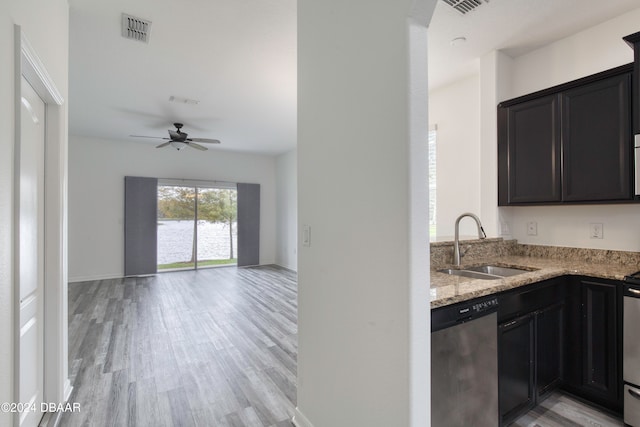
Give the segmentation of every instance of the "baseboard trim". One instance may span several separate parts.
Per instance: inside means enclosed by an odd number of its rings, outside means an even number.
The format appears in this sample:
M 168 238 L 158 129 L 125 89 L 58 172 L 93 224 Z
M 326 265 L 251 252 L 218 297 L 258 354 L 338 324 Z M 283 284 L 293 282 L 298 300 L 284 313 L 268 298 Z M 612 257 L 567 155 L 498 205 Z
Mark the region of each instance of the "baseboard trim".
M 39 424 L 39 427 L 59 427 L 60 417 L 61 412 L 49 412 L 45 413 L 42 419 Z
M 116 279 L 121 279 L 124 277 L 121 275 L 98 275 L 94 276 L 88 276 L 70 277 L 68 281 L 70 283 L 86 282 L 93 281 L 101 280 Z
M 292 269 L 288 267 L 278 264 L 271 264 L 273 267 L 288 271 L 289 272 L 297 274 L 297 270 Z
M 65 382 L 64 387 L 64 402 L 67 402 L 73 390 L 73 388 L 69 379 L 68 378 Z
M 297 406 L 295 409 L 295 414 L 291 420 L 293 424 L 297 427 L 313 427 L 313 425 L 304 415 Z
M 106 275 L 99 275 L 85 276 L 69 277 L 68 283 L 90 282 L 99 280 L 120 279 L 124 278 L 124 276 L 120 274 L 108 274 Z M 281 265 L 274 263 L 269 263 L 265 264 L 261 264 L 248 266 L 238 266 L 234 265 L 224 266 L 219 266 L 222 267 L 252 268 L 259 267 L 274 267 L 278 268 L 297 274 L 297 271 Z M 150 276 L 157 275 L 155 274 L 151 274 Z M 175 271 L 181 271 L 180 269 Z

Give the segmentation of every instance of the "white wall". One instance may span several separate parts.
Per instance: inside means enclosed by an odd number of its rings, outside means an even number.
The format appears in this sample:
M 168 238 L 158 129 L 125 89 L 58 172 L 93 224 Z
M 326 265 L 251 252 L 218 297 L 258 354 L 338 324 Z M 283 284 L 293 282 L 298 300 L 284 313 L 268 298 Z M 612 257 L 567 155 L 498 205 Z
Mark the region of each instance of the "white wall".
M 68 69 L 68 6 L 66 0 L 36 0 L 27 2 L 19 0 L 5 0 L 0 2 L 0 60 L 2 64 L 2 71 L 0 75 L 0 127 L 3 131 L 3 136 L 0 140 L 0 148 L 3 154 L 0 158 L 0 402 L 10 402 L 15 401 L 12 394 L 13 380 L 13 293 L 13 270 L 12 231 L 14 227 L 13 208 L 13 161 L 15 102 L 14 89 L 14 24 L 18 24 L 37 52 L 63 97 L 67 99 L 68 89 L 67 83 Z M 0 412 L 0 425 L 11 425 L 12 418 L 10 413 Z M 66 107 L 63 107 L 61 113 L 66 117 Z
M 633 51 L 621 38 L 640 30 L 640 9 L 631 12 L 522 56 L 514 59 L 512 65 L 512 93 L 505 98 L 518 96 L 585 76 L 631 62 L 633 58 Z M 508 222 L 512 234 L 519 242 L 535 244 L 640 251 L 640 205 L 604 205 L 605 206 L 517 207 L 500 209 L 502 219 Z M 588 238 L 588 223 L 604 223 L 604 238 L 600 240 Z M 530 221 L 537 222 L 538 236 L 527 236 L 526 223 Z
M 74 136 L 70 136 L 69 157 L 69 281 L 78 281 L 112 277 L 122 277 L 124 273 L 124 232 L 123 227 L 124 205 L 124 176 L 142 176 L 164 178 L 177 178 L 252 183 L 261 184 L 260 264 L 275 263 L 276 219 L 276 197 L 275 158 L 271 156 L 252 155 L 211 149 L 205 152 L 193 150 L 155 149 L 153 144 L 142 142 L 106 140 Z
M 603 205 L 581 206 L 533 207 L 516 207 L 500 208 L 508 213 L 511 223 L 511 233 L 521 243 L 545 245 L 617 250 L 630 251 L 640 251 L 640 205 Z M 603 239 L 591 239 L 589 232 L 591 223 L 603 223 Z M 527 236 L 526 227 L 529 221 L 537 221 L 537 236 Z
M 480 152 L 481 172 L 480 176 L 481 188 L 481 215 L 487 235 L 491 237 L 500 235 L 501 230 L 500 223 L 500 215 L 497 205 L 498 201 L 497 186 L 498 173 L 497 156 L 497 111 L 496 106 L 501 98 L 511 87 L 511 59 L 502 52 L 494 51 L 486 54 L 480 59 L 481 135 Z
M 628 63 L 633 62 L 633 50 L 621 38 L 625 36 L 640 31 L 640 8 L 551 44 L 522 56 L 514 58 L 512 66 L 512 94 L 506 96 L 511 98 L 566 82 Z
M 415 1 L 324 0 L 298 2 L 298 227 L 311 226 L 310 247 L 300 246 L 298 261 L 298 371 L 296 424 L 301 427 L 324 427 L 429 426 L 429 316 L 427 156 L 426 24 L 435 6 L 435 0 Z M 409 25 L 412 5 L 422 9 L 422 25 Z
M 294 149 L 277 157 L 276 162 L 276 175 L 277 199 L 276 216 L 277 220 L 276 253 L 276 264 L 292 270 L 297 271 L 297 207 L 298 203 L 297 194 L 297 151 Z
M 437 182 L 436 199 L 436 232 L 438 237 L 453 236 L 455 219 L 462 213 L 471 212 L 480 215 L 481 198 L 480 173 L 480 83 L 479 75 L 475 75 L 429 92 L 429 125 L 437 125 L 436 178 Z M 477 236 L 477 229 L 473 220 L 466 219 L 460 222 L 460 235 Z

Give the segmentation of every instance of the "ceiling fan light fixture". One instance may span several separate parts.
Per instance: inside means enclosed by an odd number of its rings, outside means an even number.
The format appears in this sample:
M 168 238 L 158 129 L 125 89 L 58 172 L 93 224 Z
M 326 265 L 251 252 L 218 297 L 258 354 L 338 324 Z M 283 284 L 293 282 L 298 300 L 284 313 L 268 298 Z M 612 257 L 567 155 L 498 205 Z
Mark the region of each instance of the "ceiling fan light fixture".
M 220 140 L 207 138 L 188 138 L 188 133 L 180 131 L 184 124 L 176 122 L 174 125 L 176 130 L 168 129 L 169 137 L 161 137 L 137 135 L 129 135 L 135 137 L 161 139 L 166 141 L 156 146 L 155 148 L 162 148 L 170 145 L 178 151 L 186 147 L 188 147 L 202 151 L 206 151 L 209 149 L 199 144 L 199 143 L 220 144 Z

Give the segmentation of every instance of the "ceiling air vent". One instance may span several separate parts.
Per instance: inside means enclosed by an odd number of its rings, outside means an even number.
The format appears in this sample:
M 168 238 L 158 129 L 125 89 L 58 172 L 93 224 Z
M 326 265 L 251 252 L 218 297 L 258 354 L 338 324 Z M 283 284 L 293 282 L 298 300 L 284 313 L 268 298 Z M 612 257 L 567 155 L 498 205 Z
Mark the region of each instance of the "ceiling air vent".
M 150 32 L 151 22 L 146 20 L 122 13 L 122 36 L 126 38 L 141 41 L 147 43 L 149 42 L 149 36 Z
M 447 4 L 456 10 L 460 13 L 464 15 L 468 12 L 472 11 L 484 3 L 488 3 L 488 0 L 442 0 Z

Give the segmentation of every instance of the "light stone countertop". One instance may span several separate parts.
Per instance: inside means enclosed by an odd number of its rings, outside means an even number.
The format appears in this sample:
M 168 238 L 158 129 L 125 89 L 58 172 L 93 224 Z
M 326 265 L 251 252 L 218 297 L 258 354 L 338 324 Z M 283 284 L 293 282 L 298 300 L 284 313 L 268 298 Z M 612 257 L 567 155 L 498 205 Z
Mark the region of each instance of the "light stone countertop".
M 574 259 L 559 259 L 525 256 L 508 255 L 497 257 L 486 257 L 480 262 L 462 263 L 461 269 L 473 266 L 486 264 L 535 270 L 509 277 L 493 280 L 476 279 L 439 273 L 436 269 L 447 268 L 451 266 L 441 266 L 431 269 L 430 300 L 432 309 L 508 290 L 549 279 L 566 275 L 581 275 L 599 278 L 622 280 L 625 276 L 640 270 L 639 266 L 635 263 L 596 263 L 589 261 L 578 261 Z

